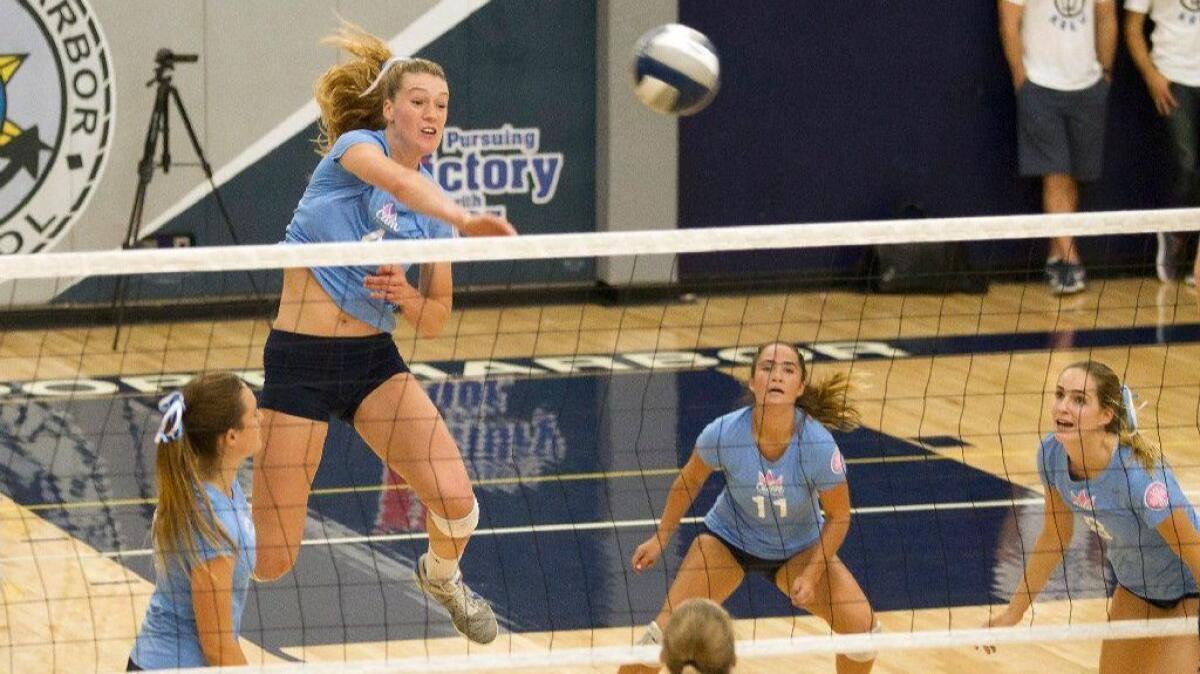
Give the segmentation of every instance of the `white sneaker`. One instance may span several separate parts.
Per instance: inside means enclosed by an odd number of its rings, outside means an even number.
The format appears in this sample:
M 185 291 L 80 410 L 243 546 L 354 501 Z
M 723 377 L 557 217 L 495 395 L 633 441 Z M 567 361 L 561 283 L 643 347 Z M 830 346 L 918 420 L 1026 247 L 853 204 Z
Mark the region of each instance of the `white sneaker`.
M 428 579 L 425 574 L 425 560 L 427 554 L 419 558 L 416 566 L 415 577 L 418 585 L 423 592 L 443 606 L 449 613 L 455 630 L 475 643 L 486 644 L 494 641 L 498 633 L 498 625 L 493 611 L 488 602 L 471 590 L 463 581 L 461 571 L 451 580 L 440 582 Z

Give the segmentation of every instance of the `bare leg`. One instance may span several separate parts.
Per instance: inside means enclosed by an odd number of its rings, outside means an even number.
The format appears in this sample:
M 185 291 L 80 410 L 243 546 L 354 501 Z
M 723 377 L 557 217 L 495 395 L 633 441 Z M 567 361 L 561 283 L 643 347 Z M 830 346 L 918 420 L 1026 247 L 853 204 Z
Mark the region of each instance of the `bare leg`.
M 1043 208 L 1046 213 L 1073 213 L 1078 211 L 1078 186 L 1074 179 L 1068 174 L 1047 174 L 1043 180 Z M 1051 238 L 1049 249 L 1049 257 L 1056 257 L 1070 264 L 1080 264 L 1080 258 L 1072 236 Z
M 474 505 L 474 494 L 461 454 L 439 413 L 415 378 L 408 373 L 395 376 L 375 389 L 360 405 L 354 419 L 354 427 L 376 454 L 393 470 L 405 479 L 428 509 L 447 519 L 454 520 L 469 515 Z M 440 557 L 448 560 L 461 558 L 470 536 L 454 540 L 427 520 L 430 547 Z
M 252 513 L 257 535 L 256 577 L 261 580 L 274 580 L 288 572 L 294 565 L 298 556 L 307 516 L 307 505 L 312 482 L 321 460 L 328 424 L 267 409 L 262 411 L 262 426 L 264 433 L 264 449 L 254 458 L 254 472 Z
M 826 621 L 835 633 L 842 634 L 866 633 L 872 630 L 875 620 L 871 606 L 854 577 L 840 560 L 835 557 L 815 591 L 816 599 L 804 609 Z M 798 576 L 807 563 L 810 556 L 816 552 L 815 546 L 798 554 L 776 573 L 776 586 L 790 598 L 792 581 Z M 876 661 L 859 662 L 839 654 L 836 659 L 837 674 L 868 674 Z
M 1137 639 L 1107 640 L 1102 643 L 1099 670 L 1100 674 L 1122 674 L 1128 672 L 1157 672 L 1162 647 L 1166 639 Z M 1113 595 L 1109 608 L 1109 620 L 1140 620 L 1169 616 L 1171 612 L 1156 608 L 1131 593 L 1123 587 L 1118 586 Z

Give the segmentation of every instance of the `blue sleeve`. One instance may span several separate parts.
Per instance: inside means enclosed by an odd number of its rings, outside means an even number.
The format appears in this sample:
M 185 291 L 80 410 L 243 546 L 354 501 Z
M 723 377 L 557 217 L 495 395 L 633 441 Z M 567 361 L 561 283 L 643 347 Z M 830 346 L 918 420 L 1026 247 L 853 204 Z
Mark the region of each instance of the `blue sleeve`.
M 1126 477 L 1129 486 L 1131 506 L 1142 521 L 1150 527 L 1155 528 L 1169 518 L 1172 510 L 1178 508 L 1188 508 L 1189 504 L 1177 481 L 1165 464 L 1156 465 L 1149 473 L 1135 461 L 1126 467 Z
M 234 551 L 229 545 L 218 540 L 218 546 L 214 547 L 197 531 L 193 537 L 196 547 L 197 556 L 201 562 L 206 562 L 221 557 L 227 557 L 234 556 Z M 236 537 L 231 536 L 235 541 Z
M 368 130 L 360 129 L 356 129 L 342 134 L 335 142 L 328 155 L 331 161 L 340 163 L 340 159 L 349 148 L 356 144 L 365 143 L 372 144 L 381 149 L 386 154 L 387 150 L 382 141 L 375 133 Z
M 846 482 L 845 460 L 830 432 L 817 422 L 810 421 L 806 426 L 801 442 L 801 454 L 803 462 L 804 477 L 810 487 L 818 492 L 825 492 Z
M 721 437 L 722 419 L 717 419 L 706 426 L 697 439 L 695 450 L 705 464 L 713 470 L 719 470 L 723 468 L 720 458 L 719 448 Z
M 1055 487 L 1049 473 L 1048 463 L 1050 459 L 1051 447 L 1048 445 L 1052 438 L 1046 437 L 1039 446 L 1036 459 L 1036 468 L 1042 485 L 1048 489 Z

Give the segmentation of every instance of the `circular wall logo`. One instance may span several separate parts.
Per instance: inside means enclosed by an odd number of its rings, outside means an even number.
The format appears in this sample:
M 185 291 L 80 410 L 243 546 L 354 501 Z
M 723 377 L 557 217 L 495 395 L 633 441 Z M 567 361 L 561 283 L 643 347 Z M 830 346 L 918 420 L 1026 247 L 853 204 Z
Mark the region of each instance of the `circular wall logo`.
M 53 2 L 18 0 L 0 0 L 0 254 L 34 253 L 58 240 L 84 210 L 102 175 L 108 154 L 114 120 L 115 99 L 108 45 L 87 0 Z
M 1183 7 L 1187 10 L 1193 12 L 1200 12 L 1200 0 L 1180 0 Z

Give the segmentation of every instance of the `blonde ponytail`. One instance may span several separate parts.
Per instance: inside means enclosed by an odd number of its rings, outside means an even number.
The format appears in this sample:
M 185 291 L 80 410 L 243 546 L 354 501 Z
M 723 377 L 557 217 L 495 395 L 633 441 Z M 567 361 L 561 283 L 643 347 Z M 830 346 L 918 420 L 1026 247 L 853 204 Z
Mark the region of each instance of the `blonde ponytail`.
M 382 112 L 384 100 L 391 100 L 400 89 L 403 75 L 409 73 L 426 73 L 445 80 L 444 70 L 434 62 L 418 58 L 404 59 L 388 69 L 386 73 L 380 73 L 393 55 L 386 43 L 356 24 L 343 20 L 338 30 L 322 40 L 322 44 L 330 45 L 347 52 L 354 57 L 347 62 L 331 67 L 317 80 L 314 93 L 320 112 L 319 135 L 316 142 L 319 155 L 327 154 L 342 134 L 355 129 L 381 130 L 385 125 Z M 381 74 L 383 79 L 373 90 L 371 86 Z
M 199 375 L 183 389 L 179 407 L 164 411 L 164 423 L 157 437 L 156 471 L 158 500 L 151 527 L 151 535 L 156 571 L 164 575 L 172 562 L 193 565 L 200 561 L 195 541 L 197 535 L 209 546 L 216 549 L 236 549 L 236 544 L 217 522 L 211 503 L 203 485 L 204 479 L 217 468 L 220 457 L 220 438 L 228 429 L 239 428 L 244 412 L 241 396 L 242 382 L 231 373 Z M 174 421 L 173 431 L 166 427 Z

